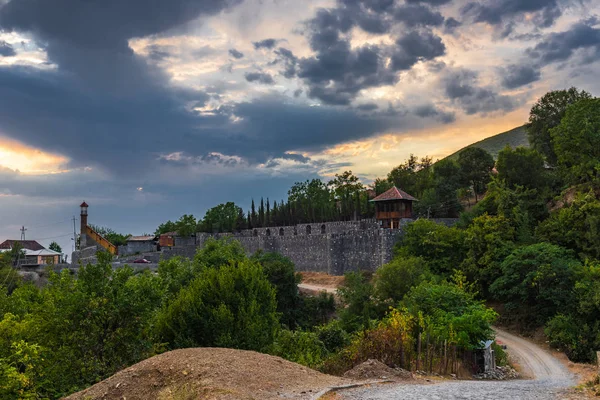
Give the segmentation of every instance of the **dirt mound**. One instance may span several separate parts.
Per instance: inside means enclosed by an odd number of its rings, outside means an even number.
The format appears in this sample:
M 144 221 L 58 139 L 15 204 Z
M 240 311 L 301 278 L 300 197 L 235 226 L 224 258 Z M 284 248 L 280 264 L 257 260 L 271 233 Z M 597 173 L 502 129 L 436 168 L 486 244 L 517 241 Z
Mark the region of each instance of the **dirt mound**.
M 299 399 L 310 399 L 312 395 L 326 387 L 349 383 L 348 380 L 323 374 L 280 358 L 250 351 L 216 348 L 192 348 L 172 351 L 150 358 L 121 371 L 109 378 L 87 389 L 66 398 L 72 400 L 118 399 L 137 400 L 156 399 L 160 400 L 225 399 L 274 399 L 278 398 Z
M 352 369 L 346 372 L 343 376 L 346 378 L 358 380 L 384 379 L 397 380 L 413 380 L 414 378 L 411 372 L 398 368 L 391 368 L 377 360 L 370 359 L 356 366 Z

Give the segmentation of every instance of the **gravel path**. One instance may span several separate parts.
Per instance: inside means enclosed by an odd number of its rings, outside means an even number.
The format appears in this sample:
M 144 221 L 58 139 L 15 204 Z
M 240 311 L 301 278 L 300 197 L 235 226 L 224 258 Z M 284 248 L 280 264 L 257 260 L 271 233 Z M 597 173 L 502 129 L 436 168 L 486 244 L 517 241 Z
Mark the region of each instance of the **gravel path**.
M 453 400 L 539 400 L 562 399 L 561 391 L 575 384 L 574 378 L 559 361 L 546 351 L 533 343 L 500 330 L 496 330 L 498 340 L 507 345 L 508 352 L 517 359 L 523 368 L 523 373 L 534 379 L 494 382 L 496 381 L 451 381 L 429 385 L 412 385 L 390 384 L 352 389 L 338 393 L 345 400 L 387 400 L 391 399 L 430 400 L 444 399 Z

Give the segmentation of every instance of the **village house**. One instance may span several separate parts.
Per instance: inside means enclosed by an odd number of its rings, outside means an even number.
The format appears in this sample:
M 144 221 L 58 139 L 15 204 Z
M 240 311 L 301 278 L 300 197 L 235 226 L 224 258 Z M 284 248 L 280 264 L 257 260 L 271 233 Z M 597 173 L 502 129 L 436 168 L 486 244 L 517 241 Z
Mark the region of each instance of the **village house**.
M 16 262 L 18 266 L 29 266 L 50 265 L 59 264 L 62 258 L 62 254 L 46 248 L 34 240 L 6 240 L 0 244 L 0 252 L 5 252 L 10 251 L 14 248 L 16 244 L 19 244 L 22 249 L 24 254 L 24 258 L 20 259 Z

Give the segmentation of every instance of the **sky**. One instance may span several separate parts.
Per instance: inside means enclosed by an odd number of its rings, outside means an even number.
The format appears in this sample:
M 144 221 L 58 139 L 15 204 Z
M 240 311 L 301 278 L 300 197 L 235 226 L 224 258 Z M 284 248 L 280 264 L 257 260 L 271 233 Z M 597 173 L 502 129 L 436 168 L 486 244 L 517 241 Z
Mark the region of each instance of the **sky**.
M 190 212 L 200 218 L 208 208 L 230 200 L 247 209 L 252 198 L 285 199 L 293 182 L 316 178 L 327 180 L 343 170 L 351 170 L 367 184 L 407 159 L 410 154 L 440 159 L 466 145 L 526 123 L 531 105 L 547 91 L 574 86 L 600 95 L 600 2 L 593 0 L 102 0 L 0 0 L 0 240 L 20 238 L 20 226 L 27 227 L 26 239 L 37 239 L 46 246 L 55 239 L 68 254 L 72 250 L 73 222 L 84 199 L 89 205 L 89 222 L 132 235 L 153 232 L 158 224 Z

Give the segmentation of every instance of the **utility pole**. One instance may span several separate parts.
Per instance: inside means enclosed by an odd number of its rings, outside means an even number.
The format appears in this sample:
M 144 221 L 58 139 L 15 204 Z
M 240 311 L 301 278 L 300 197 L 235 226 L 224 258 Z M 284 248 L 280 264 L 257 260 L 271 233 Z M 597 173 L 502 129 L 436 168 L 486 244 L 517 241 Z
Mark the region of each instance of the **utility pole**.
M 21 229 L 20 228 L 21 234 L 21 241 L 24 241 L 25 239 L 25 233 L 27 230 L 23 225 Z

